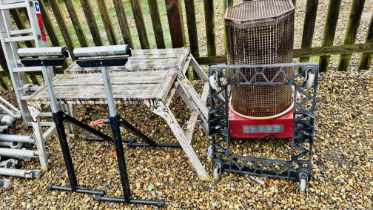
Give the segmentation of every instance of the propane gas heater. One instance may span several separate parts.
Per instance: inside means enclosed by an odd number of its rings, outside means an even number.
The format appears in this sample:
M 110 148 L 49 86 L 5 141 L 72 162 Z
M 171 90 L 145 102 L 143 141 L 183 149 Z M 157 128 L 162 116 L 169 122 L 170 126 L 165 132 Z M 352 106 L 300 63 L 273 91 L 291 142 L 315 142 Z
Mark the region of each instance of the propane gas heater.
M 311 167 L 312 147 L 314 128 L 314 120 L 315 102 L 317 83 L 318 65 L 310 63 L 291 63 L 293 59 L 294 19 L 294 6 L 291 0 L 261 0 L 247 2 L 228 8 L 225 17 L 227 41 L 228 64 L 211 66 L 209 70 L 210 82 L 210 99 L 209 126 L 212 143 L 211 149 L 214 166 L 214 178 L 218 179 L 223 171 L 251 174 L 272 177 L 286 178 L 300 181 L 300 190 L 304 191 L 312 173 Z M 228 148 L 232 139 L 268 139 L 268 137 L 292 139 L 291 160 L 281 160 L 233 155 Z

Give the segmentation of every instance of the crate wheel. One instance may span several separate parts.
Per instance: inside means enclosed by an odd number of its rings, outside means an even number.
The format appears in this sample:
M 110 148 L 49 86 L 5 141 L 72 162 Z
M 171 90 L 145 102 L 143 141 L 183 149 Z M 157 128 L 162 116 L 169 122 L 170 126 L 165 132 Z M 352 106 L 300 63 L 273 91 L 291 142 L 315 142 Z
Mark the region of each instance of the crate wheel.
M 306 191 L 308 183 L 308 177 L 306 173 L 301 173 L 299 176 L 299 191 L 302 193 Z
M 222 171 L 222 167 L 221 163 L 215 163 L 213 167 L 213 176 L 215 181 L 219 181 L 221 177 Z
M 310 70 L 306 72 L 306 81 L 304 86 L 306 86 L 304 87 L 308 89 L 312 88 L 313 84 L 314 84 L 316 76 L 314 72 L 311 70 Z

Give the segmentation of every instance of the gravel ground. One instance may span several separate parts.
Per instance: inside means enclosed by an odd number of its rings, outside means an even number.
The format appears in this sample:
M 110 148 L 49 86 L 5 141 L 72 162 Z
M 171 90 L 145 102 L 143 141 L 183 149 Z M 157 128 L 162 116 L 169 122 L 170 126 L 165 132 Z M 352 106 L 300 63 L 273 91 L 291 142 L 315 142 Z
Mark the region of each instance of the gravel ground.
M 298 183 L 284 180 L 257 178 L 264 181 L 264 185 L 248 176 L 233 174 L 225 174 L 219 183 L 199 181 L 183 152 L 177 149 L 126 149 L 126 155 L 133 194 L 138 198 L 156 198 L 166 200 L 168 209 L 243 208 L 247 207 L 262 208 L 282 207 L 287 208 L 368 208 L 372 206 L 373 181 L 372 171 L 373 155 L 372 151 L 373 99 L 373 71 L 359 73 L 355 72 L 341 73 L 332 72 L 321 75 L 318 99 L 318 109 L 317 128 L 314 152 L 314 176 L 306 193 L 300 195 L 297 191 Z M 64 185 L 68 184 L 59 145 L 55 137 L 48 142 L 48 149 L 52 154 L 50 159 L 51 169 L 39 180 L 27 180 L 12 178 L 13 188 L 0 192 L 0 209 L 65 207 L 70 208 L 141 208 L 137 206 L 96 202 L 93 196 L 60 192 L 51 192 L 46 189 L 47 184 L 51 183 Z M 89 188 L 104 189 L 110 196 L 120 196 L 121 194 L 113 146 L 109 143 L 89 143 L 79 140 L 87 134 L 78 131 L 76 137 L 69 139 L 80 184 Z M 131 106 L 119 109 L 127 119 L 160 141 L 172 141 L 172 134 L 161 119 L 146 111 L 146 107 Z M 212 164 L 206 159 L 206 151 L 209 141 L 198 126 L 196 130 L 194 148 L 210 173 Z M 104 107 L 79 107 L 78 117 L 93 120 L 104 115 L 106 111 Z M 288 142 L 280 141 L 281 145 L 271 149 L 264 146 L 262 156 L 282 155 L 281 149 L 288 149 Z M 178 98 L 173 107 L 178 107 L 177 118 L 184 123 L 188 116 L 188 111 Z M 37 162 L 25 163 L 28 168 Z M 154 189 L 149 190 L 149 185 L 154 185 Z M 245 143 L 261 145 L 257 142 Z M 128 136 L 127 132 L 122 134 Z
M 285 180 L 259 178 L 255 181 L 252 177 L 225 173 L 219 183 L 199 181 L 182 150 L 174 149 L 153 149 L 147 148 L 125 149 L 132 191 L 137 198 L 165 199 L 168 209 L 222 209 L 233 208 L 237 209 L 248 208 L 320 208 L 324 209 L 353 208 L 368 209 L 373 206 L 373 150 L 373 129 L 373 67 L 368 71 L 361 72 L 351 71 L 357 68 L 360 55 L 353 55 L 350 72 L 335 72 L 337 57 L 333 56 L 329 72 L 321 75 L 318 99 L 317 127 L 314 151 L 314 176 L 306 193 L 302 194 L 297 193 L 298 183 Z M 50 161 L 51 169 L 38 180 L 27 180 L 12 178 L 12 189 L 0 190 L 0 209 L 61 208 L 108 209 L 117 208 L 133 209 L 154 208 L 150 207 L 96 202 L 93 196 L 87 195 L 47 191 L 46 186 L 51 183 L 64 185 L 68 183 L 63 161 L 57 138 L 55 137 L 49 140 L 47 147 L 51 154 Z M 88 143 L 80 140 L 88 134 L 78 130 L 76 136 L 69 138 L 76 170 L 80 184 L 89 188 L 102 189 L 110 196 L 121 196 L 121 192 L 113 147 L 110 143 Z M 173 135 L 162 120 L 141 106 L 120 107 L 122 115 L 155 139 L 166 142 L 174 141 Z M 280 141 L 274 147 L 254 141 L 238 145 L 246 151 L 267 157 L 286 157 L 290 142 Z M 205 156 L 209 141 L 198 126 L 195 133 L 194 147 L 203 164 L 211 174 L 211 164 Z M 343 34 L 352 0 L 342 0 L 341 20 L 338 24 L 335 44 L 342 44 Z M 81 107 L 77 111 L 79 119 L 94 120 L 105 116 L 106 107 Z M 364 17 L 359 30 L 358 43 L 364 42 L 373 7 L 373 1 L 368 0 L 363 13 Z M 328 0 L 321 0 L 315 28 L 323 28 L 328 4 Z M 177 113 L 177 117 L 180 122 L 186 122 L 189 113 L 178 97 L 173 106 Z M 304 16 L 305 0 L 298 0 L 296 19 Z M 303 27 L 298 20 L 296 26 L 296 47 L 300 46 L 300 35 Z M 323 30 L 315 30 L 314 46 L 320 46 Z M 197 13 L 198 28 L 204 30 L 203 13 Z M 199 33 L 202 56 L 205 50 L 204 33 Z M 24 162 L 24 168 L 38 167 L 37 161 Z M 222 19 L 217 19 L 217 31 L 223 31 Z M 24 130 L 19 122 L 17 133 L 31 133 Z M 217 33 L 217 43 L 223 43 L 222 33 Z M 223 11 L 217 10 L 217 17 L 222 17 Z M 13 101 L 12 94 L 5 95 Z M 218 48 L 218 54 L 222 54 L 222 48 Z M 108 127 L 102 127 L 104 131 L 109 132 Z M 124 137 L 129 133 L 123 132 Z

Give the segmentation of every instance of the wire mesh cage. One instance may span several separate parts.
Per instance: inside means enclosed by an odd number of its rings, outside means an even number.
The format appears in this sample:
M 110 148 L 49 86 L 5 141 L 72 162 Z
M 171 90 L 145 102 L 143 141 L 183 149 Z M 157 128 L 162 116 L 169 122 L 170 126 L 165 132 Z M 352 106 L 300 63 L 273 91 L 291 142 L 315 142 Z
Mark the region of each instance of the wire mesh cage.
M 227 52 L 229 64 L 263 64 L 286 63 L 292 62 L 293 56 L 294 28 L 294 6 L 291 0 L 261 0 L 257 1 L 250 1 L 228 8 L 225 19 L 227 39 Z M 291 86 L 276 86 L 254 85 L 250 86 L 246 85 L 236 85 L 232 87 L 231 108 L 234 112 L 244 117 L 273 117 L 285 112 L 291 108 L 293 99 L 293 91 Z M 253 78 L 257 81 L 263 80 L 262 75 L 255 76 L 252 71 L 248 69 L 245 73 L 248 78 Z M 271 79 L 277 74 L 277 69 L 269 69 L 264 72 L 267 79 Z M 274 81 L 283 82 L 285 78 L 281 76 Z M 285 71 L 292 71 L 290 69 Z

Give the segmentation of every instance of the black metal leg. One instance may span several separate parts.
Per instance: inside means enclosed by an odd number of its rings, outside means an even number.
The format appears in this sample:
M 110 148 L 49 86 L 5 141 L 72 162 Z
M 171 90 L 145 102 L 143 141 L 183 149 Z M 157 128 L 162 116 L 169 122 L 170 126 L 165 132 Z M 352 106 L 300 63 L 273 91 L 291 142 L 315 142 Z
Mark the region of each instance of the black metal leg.
M 98 196 L 97 199 L 99 201 L 120 202 L 138 204 L 142 204 L 162 206 L 164 205 L 164 201 L 158 200 L 137 200 L 131 199 L 130 185 L 127 172 L 125 159 L 123 146 L 120 131 L 120 119 L 119 115 L 114 117 L 110 117 L 110 123 L 114 142 L 117 156 L 118 166 L 119 171 L 120 175 L 124 198 L 113 198 Z
M 120 120 L 120 125 L 126 129 L 133 134 L 139 137 L 145 141 L 145 143 L 140 143 L 136 142 L 133 140 L 128 141 L 128 146 L 131 147 L 164 147 L 177 148 L 181 148 L 180 144 L 176 143 L 158 143 L 146 135 L 138 129 L 122 118 Z
M 56 113 L 53 113 L 53 117 L 56 127 L 57 132 L 59 137 L 59 140 L 65 164 L 66 167 L 69 180 L 72 191 L 74 191 L 77 189 L 78 185 L 77 179 L 75 173 L 73 164 L 68 144 L 64 127 L 63 117 L 64 113 L 60 111 Z
M 49 190 L 57 190 L 73 192 L 92 194 L 103 195 L 105 191 L 99 190 L 95 190 L 83 189 L 79 188 L 77 179 L 75 173 L 73 164 L 70 151 L 69 148 L 65 131 L 64 122 L 64 112 L 60 111 L 56 113 L 51 114 L 53 115 L 54 124 L 55 123 L 63 156 L 67 172 L 70 184 L 70 187 L 64 187 L 60 186 L 50 185 L 48 187 Z
M 63 119 L 68 121 L 73 124 L 95 135 L 102 139 L 107 141 L 111 141 L 113 139 L 107 135 L 93 128 L 70 116 L 65 114 L 63 114 Z
M 148 145 L 155 146 L 158 144 L 153 140 L 147 136 L 135 127 L 125 120 L 121 118 L 120 121 L 120 125 L 122 126 L 130 132 L 135 135 L 139 137 L 145 141 Z

